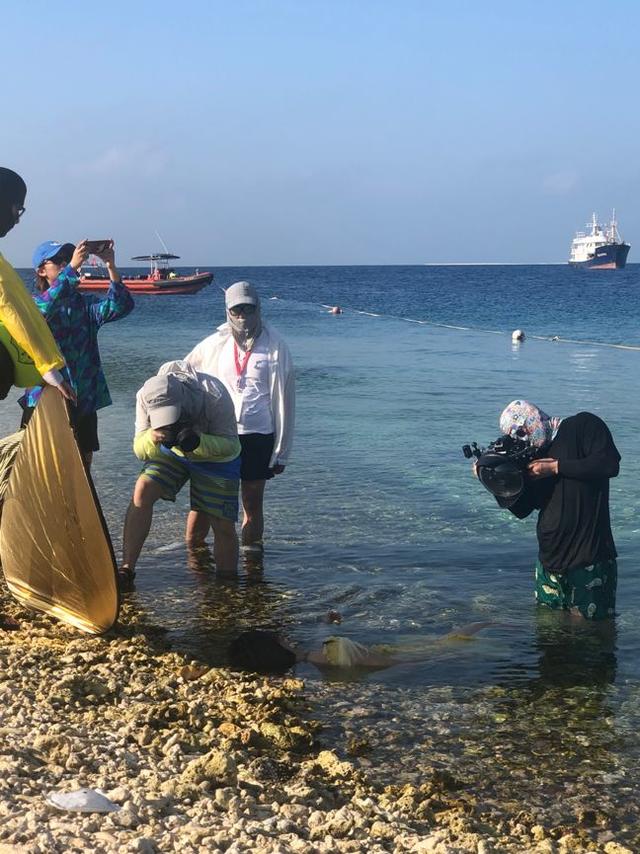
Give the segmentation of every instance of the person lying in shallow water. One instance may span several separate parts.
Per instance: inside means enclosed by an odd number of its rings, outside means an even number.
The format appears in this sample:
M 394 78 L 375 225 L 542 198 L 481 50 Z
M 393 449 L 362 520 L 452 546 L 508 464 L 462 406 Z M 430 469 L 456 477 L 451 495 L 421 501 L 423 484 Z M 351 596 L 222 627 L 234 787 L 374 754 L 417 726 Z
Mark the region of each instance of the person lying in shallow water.
M 231 642 L 228 651 L 229 664 L 232 668 L 267 674 L 282 674 L 300 662 L 313 664 L 319 668 L 358 668 L 374 670 L 385 669 L 394 665 L 417 662 L 432 657 L 435 646 L 449 641 L 468 640 L 484 628 L 499 625 L 493 622 L 476 622 L 437 638 L 430 639 L 430 652 L 426 652 L 423 642 L 421 650 L 405 650 L 403 658 L 402 650 L 385 645 L 366 646 L 342 636 L 332 636 L 325 639 L 319 649 L 307 651 L 292 646 L 276 632 L 254 629 L 247 630 Z

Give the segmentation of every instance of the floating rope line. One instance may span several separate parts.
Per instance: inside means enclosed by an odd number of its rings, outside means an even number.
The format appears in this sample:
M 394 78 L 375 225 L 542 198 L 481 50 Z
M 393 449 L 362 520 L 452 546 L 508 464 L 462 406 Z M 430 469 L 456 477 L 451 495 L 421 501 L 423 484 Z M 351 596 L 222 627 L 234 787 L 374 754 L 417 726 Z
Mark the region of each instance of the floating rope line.
M 343 307 L 343 312 L 349 311 L 353 313 L 366 316 L 393 319 L 405 322 L 460 331 L 469 331 L 497 335 L 511 335 L 511 333 L 500 330 L 493 330 L 480 327 L 454 325 L 430 320 L 418 319 L 372 312 L 347 307 Z M 586 346 L 592 346 L 633 351 L 640 351 L 640 345 L 622 344 L 589 340 L 564 338 L 560 336 L 527 335 L 527 339 L 555 343 L 572 344 Z M 320 304 L 324 309 L 332 307 Z

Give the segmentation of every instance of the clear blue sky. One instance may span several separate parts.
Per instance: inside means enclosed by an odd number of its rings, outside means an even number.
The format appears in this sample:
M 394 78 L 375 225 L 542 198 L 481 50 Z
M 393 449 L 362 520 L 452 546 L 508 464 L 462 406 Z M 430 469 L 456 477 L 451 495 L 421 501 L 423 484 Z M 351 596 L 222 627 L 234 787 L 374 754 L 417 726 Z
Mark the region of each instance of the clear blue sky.
M 155 229 L 186 264 L 213 265 L 565 261 L 571 238 L 595 210 L 603 215 L 616 206 L 624 235 L 633 243 L 630 260 L 640 260 L 640 115 L 638 104 L 640 5 L 634 2 L 493 2 L 354 0 L 182 0 L 90 2 L 32 0 L 3 5 L 2 164 L 21 172 L 29 185 L 25 218 L 0 247 L 16 265 L 28 264 L 33 246 L 44 239 L 116 238 L 122 259 L 159 248 Z

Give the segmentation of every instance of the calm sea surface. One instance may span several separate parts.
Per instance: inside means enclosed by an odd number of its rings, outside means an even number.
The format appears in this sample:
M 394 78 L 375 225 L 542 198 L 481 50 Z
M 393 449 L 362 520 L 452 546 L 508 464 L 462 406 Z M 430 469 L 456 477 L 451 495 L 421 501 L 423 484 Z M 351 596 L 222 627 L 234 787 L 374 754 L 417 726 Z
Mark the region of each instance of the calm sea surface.
M 159 508 L 139 566 L 135 599 L 152 621 L 167 626 L 177 647 L 215 664 L 223 661 L 227 639 L 249 624 L 280 627 L 296 642 L 316 647 L 332 630 L 321 621 L 330 608 L 344 615 L 339 632 L 364 643 L 387 643 L 425 651 L 426 660 L 335 685 L 309 667 L 299 671 L 332 706 L 331 716 L 360 709 L 360 728 L 387 726 L 389 735 L 376 760 L 384 766 L 385 749 L 402 758 L 394 773 L 410 780 L 426 756 L 445 765 L 454 756 L 466 776 L 483 786 L 484 762 L 498 750 L 501 764 L 493 796 L 505 798 L 514 781 L 525 791 L 532 760 L 552 793 L 577 798 L 586 790 L 629 804 L 637 781 L 640 721 L 640 592 L 638 581 L 640 491 L 638 370 L 640 366 L 640 264 L 620 272 L 574 271 L 565 266 L 218 268 L 214 285 L 191 297 L 139 297 L 131 317 L 101 330 L 101 351 L 115 405 L 100 414 L 101 451 L 96 455 L 93 474 L 118 554 L 120 550 L 122 519 L 140 465 L 131 452 L 136 389 L 166 360 L 180 358 L 224 320 L 221 286 L 247 278 L 261 291 L 264 315 L 287 337 L 296 364 L 298 412 L 294 455 L 284 475 L 268 484 L 266 549 L 262 576 L 242 572 L 238 584 L 218 582 L 211 571 L 190 569 L 182 542 L 188 496 Z M 614 632 L 604 636 L 592 626 L 566 626 L 556 614 L 535 610 L 531 570 L 536 556 L 535 517 L 521 522 L 500 509 L 472 477 L 460 445 L 496 438 L 500 409 L 515 397 L 527 397 L 555 416 L 589 410 L 606 419 L 622 456 L 621 475 L 612 482 L 611 511 L 619 558 L 618 616 Z M 471 642 L 434 643 L 433 638 L 478 619 L 497 623 Z M 0 424 L 7 433 L 19 417 L 6 403 L 0 412 Z M 522 346 L 512 346 L 511 330 L 522 327 L 529 336 Z M 342 305 L 343 316 L 328 315 L 325 305 Z

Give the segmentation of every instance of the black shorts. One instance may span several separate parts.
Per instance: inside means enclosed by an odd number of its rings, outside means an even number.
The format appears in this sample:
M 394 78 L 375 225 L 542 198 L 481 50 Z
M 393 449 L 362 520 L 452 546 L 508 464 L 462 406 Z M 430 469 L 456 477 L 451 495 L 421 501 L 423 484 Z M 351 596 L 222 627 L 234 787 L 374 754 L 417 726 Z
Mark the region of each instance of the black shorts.
M 12 387 L 14 382 L 14 366 L 8 351 L 4 344 L 0 343 L 0 399 L 5 399 Z
M 274 476 L 270 466 L 270 462 L 274 445 L 274 434 L 267 434 L 254 433 L 250 434 L 240 434 L 239 438 L 241 445 L 241 464 L 240 479 L 246 481 L 268 480 Z
M 71 420 L 75 435 L 80 451 L 84 454 L 100 450 L 99 447 L 97 424 L 97 413 L 94 412 L 87 415 L 76 415 L 72 413 Z M 24 407 L 20 427 L 26 427 L 34 411 L 35 407 Z

